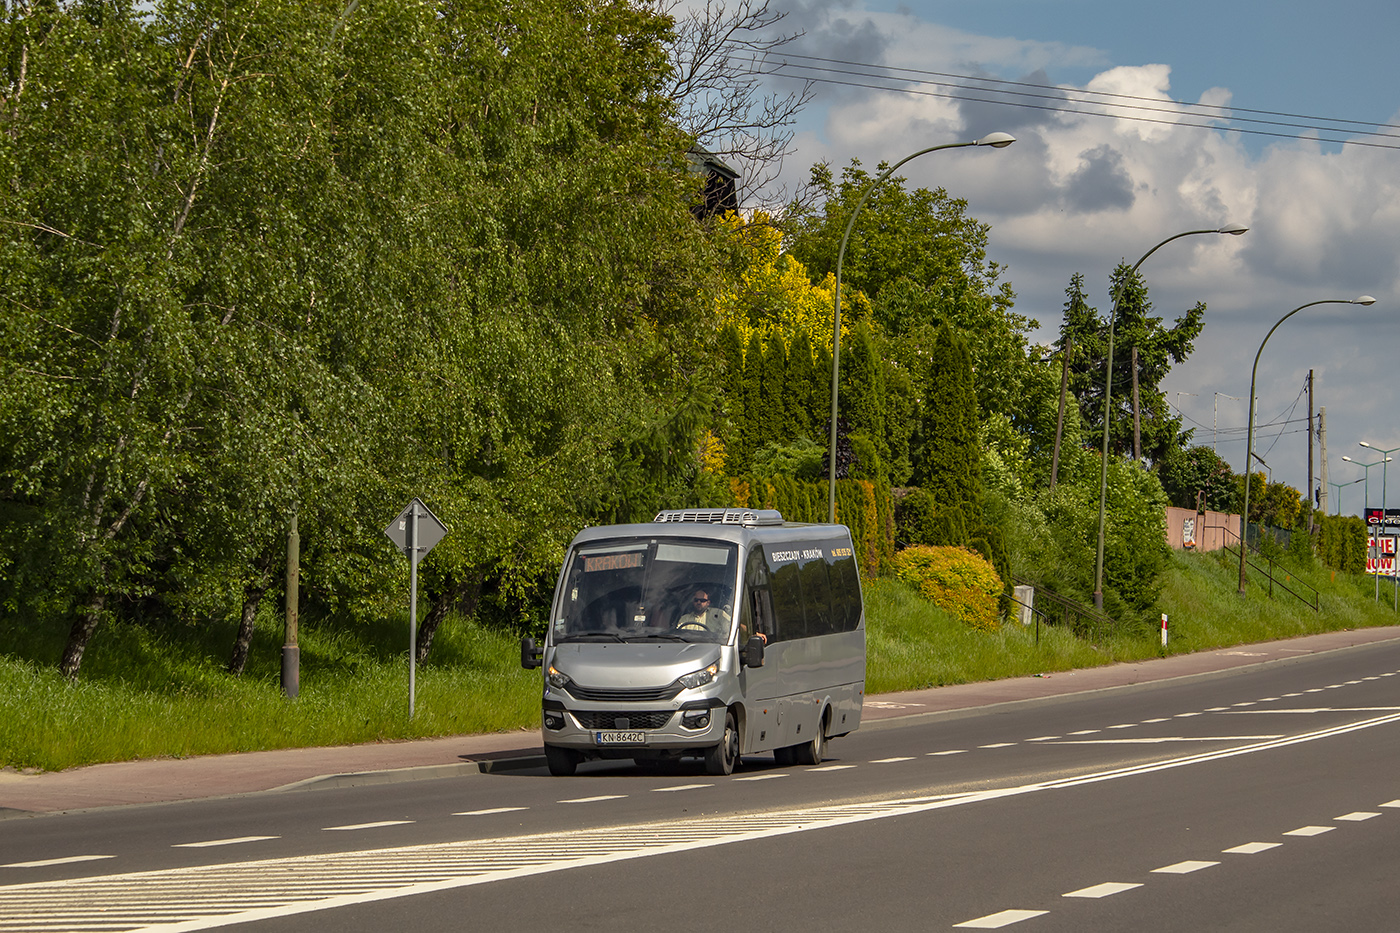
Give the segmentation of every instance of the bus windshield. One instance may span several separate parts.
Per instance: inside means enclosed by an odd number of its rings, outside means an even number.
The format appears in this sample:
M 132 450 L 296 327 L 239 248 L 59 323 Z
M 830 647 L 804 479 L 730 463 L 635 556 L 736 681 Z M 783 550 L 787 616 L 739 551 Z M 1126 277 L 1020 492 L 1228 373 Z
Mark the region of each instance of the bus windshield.
M 726 643 L 731 626 L 737 567 L 737 548 L 734 544 L 682 539 L 627 538 L 585 543 L 572 552 L 557 600 L 551 636 L 555 644 L 570 642 L 630 642 L 663 641 Z

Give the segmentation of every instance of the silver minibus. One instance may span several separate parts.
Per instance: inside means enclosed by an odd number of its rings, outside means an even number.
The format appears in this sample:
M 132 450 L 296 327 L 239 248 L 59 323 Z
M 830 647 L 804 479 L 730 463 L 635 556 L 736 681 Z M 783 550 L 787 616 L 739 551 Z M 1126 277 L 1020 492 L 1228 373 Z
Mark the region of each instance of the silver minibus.
M 850 533 L 843 525 L 789 523 L 775 510 L 716 509 L 660 512 L 653 522 L 588 528 L 573 539 L 561 571 L 543 644 L 522 639 L 522 666 L 543 669 L 542 736 L 549 770 L 556 775 L 572 774 L 582 761 L 596 759 L 662 760 L 699 756 L 710 774 L 730 774 L 741 756 L 771 751 L 780 765 L 820 763 L 827 739 L 853 732 L 860 723 L 865 679 L 865 627 L 859 575 Z

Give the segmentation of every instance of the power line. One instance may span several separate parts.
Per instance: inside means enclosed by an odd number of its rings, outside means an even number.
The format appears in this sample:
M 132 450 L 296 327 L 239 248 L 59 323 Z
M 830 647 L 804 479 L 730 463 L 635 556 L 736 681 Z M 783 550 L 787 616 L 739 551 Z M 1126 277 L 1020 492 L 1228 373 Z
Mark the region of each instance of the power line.
M 1353 132 L 1374 140 L 1309 136 L 1316 141 L 1339 145 L 1400 150 L 1400 134 L 1358 129 L 1364 125 L 1399 131 L 1400 126 L 1245 108 L 1228 108 L 1221 105 L 1197 104 L 1097 91 L 1085 91 L 975 76 L 897 68 L 787 53 L 774 67 L 754 68 L 750 73 L 757 75 L 785 75 L 819 83 L 905 93 L 946 99 L 1166 125 L 1210 129 L 1248 135 L 1288 139 L 1305 138 L 1303 134 L 1281 132 L 1235 125 L 1240 123 L 1291 128 L 1319 134 Z M 1030 88 L 1051 93 L 969 87 L 965 84 L 915 78 L 905 78 L 884 73 L 893 71 L 952 78 L 958 81 Z M 880 81 L 902 81 L 950 90 L 933 90 L 838 79 L 827 75 L 845 75 Z M 1114 108 L 1127 112 L 1119 113 L 1030 102 L 1036 100 L 1056 100 L 1085 106 Z M 1304 123 L 1235 116 L 1239 112 L 1315 121 Z M 1205 123 L 1140 115 L 1148 113 L 1171 113 L 1211 121 Z M 790 59 L 801 59 L 866 69 L 858 71 L 808 64 Z M 1127 101 L 1150 101 L 1168 106 L 1150 106 L 1134 103 L 1116 103 L 1113 99 Z M 970 91 L 1016 98 L 974 96 Z M 1339 126 L 1323 126 L 1318 123 L 1352 124 L 1356 129 Z M 1107 99 L 1098 101 L 1088 94 Z M 1220 111 L 1213 115 L 1203 110 Z

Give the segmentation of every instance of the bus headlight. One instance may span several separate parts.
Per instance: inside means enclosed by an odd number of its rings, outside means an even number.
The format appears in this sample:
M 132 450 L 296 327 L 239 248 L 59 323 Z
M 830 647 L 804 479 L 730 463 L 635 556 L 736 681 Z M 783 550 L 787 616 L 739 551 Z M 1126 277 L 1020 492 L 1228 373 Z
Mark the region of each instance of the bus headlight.
M 553 687 L 561 689 L 566 687 L 571 681 L 570 677 L 566 674 L 558 670 L 551 664 L 546 675 L 547 682 Z
M 696 688 L 711 683 L 715 678 L 718 672 L 718 663 L 715 662 L 703 669 L 689 673 L 678 678 L 678 682 L 684 687 L 688 689 Z

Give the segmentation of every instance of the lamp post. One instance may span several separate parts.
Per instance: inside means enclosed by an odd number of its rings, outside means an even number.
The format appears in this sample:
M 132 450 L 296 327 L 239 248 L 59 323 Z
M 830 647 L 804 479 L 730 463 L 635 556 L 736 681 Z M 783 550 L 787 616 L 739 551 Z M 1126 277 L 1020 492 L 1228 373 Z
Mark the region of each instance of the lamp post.
M 1385 465 L 1392 459 L 1389 454 L 1400 451 L 1400 447 L 1388 449 L 1380 449 L 1362 440 L 1359 445 L 1380 453 L 1383 457 L 1382 518 L 1378 528 L 1387 528 L 1388 520 L 1386 489 L 1386 477 L 1387 469 Z M 1400 572 L 1393 572 L 1393 576 L 1395 580 L 1395 609 L 1400 612 Z M 1376 534 L 1377 541 L 1379 545 L 1379 534 Z M 1396 554 L 1396 559 L 1400 559 L 1400 554 Z M 1400 547 L 1395 550 L 1400 551 Z M 1391 569 L 1395 569 L 1393 564 Z
M 1100 495 L 1098 522 L 1094 599 L 1096 609 L 1103 610 L 1103 595 L 1102 591 L 1107 471 L 1113 357 L 1114 331 L 1120 294 L 1116 291 L 1113 297 L 1113 307 L 1110 315 L 1104 404 Z M 1228 224 L 1219 228 L 1188 231 L 1174 235 L 1160 242 L 1149 250 L 1133 265 L 1128 276 L 1129 280 L 1144 261 L 1160 248 L 1170 242 L 1183 237 L 1200 234 L 1218 233 L 1239 236 L 1249 229 L 1239 224 Z
M 1333 514 L 1340 514 L 1341 495 L 1341 491 L 1343 487 L 1364 482 L 1365 477 L 1342 484 L 1328 482 L 1328 485 L 1336 490 L 1337 494 L 1337 509 Z
M 1365 476 L 1363 516 L 1369 512 L 1369 468 L 1378 465 L 1383 465 L 1383 480 L 1385 469 L 1384 464 L 1393 459 L 1387 456 L 1380 460 L 1367 464 L 1356 461 L 1344 455 L 1343 460 L 1361 466 L 1365 471 Z M 1372 530 L 1367 519 L 1368 545 L 1368 559 L 1374 556 L 1379 564 L 1379 536 L 1377 532 Z M 1375 598 L 1378 602 L 1379 594 L 1379 572 L 1375 576 Z
M 838 251 L 833 318 L 833 348 L 829 453 L 829 522 L 836 523 L 836 468 L 838 429 L 837 425 L 838 411 L 841 297 L 841 281 L 845 249 L 857 216 L 870 195 L 899 167 L 919 156 L 944 149 L 984 146 L 1001 149 L 1016 141 L 1013 136 L 999 131 L 973 141 L 932 146 L 912 153 L 892 165 L 867 187 L 854 207 L 843 234 Z
M 1367 306 L 1374 304 L 1375 299 L 1367 294 L 1354 299 L 1328 299 L 1311 302 L 1300 306 L 1284 315 L 1269 331 L 1261 343 L 1253 364 L 1249 394 L 1247 398 L 1249 402 L 1249 410 L 1245 464 L 1245 476 L 1241 531 L 1238 592 L 1243 597 L 1246 591 L 1246 570 L 1249 493 L 1250 485 L 1249 478 L 1250 458 L 1253 453 L 1252 445 L 1255 409 L 1255 393 L 1258 361 L 1265 345 L 1272 334 L 1287 319 L 1302 310 L 1321 304 L 1356 304 Z

